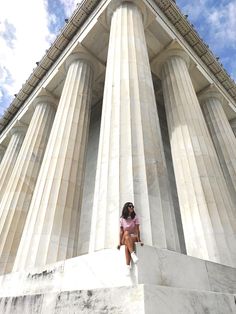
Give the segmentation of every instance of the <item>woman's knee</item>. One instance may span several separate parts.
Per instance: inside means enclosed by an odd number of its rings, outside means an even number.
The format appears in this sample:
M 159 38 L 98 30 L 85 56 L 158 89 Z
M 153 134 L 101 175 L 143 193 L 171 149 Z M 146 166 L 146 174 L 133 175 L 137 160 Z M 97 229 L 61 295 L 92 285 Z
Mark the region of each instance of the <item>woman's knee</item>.
M 131 238 L 130 235 L 126 235 L 124 238 L 124 240 L 125 242 L 130 241 Z
M 131 237 L 129 233 L 127 232 L 128 233 L 124 234 L 124 240 L 125 242 L 130 241 Z
M 125 231 L 123 237 L 125 239 L 129 238 L 130 236 L 128 231 Z

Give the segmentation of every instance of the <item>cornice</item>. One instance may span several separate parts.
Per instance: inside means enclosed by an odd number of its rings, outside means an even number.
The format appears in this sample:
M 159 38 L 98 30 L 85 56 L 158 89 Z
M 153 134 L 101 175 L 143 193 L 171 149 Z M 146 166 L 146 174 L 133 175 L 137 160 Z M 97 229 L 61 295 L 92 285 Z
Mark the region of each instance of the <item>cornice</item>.
M 84 0 L 77 8 L 72 15 L 66 22 L 54 42 L 40 61 L 36 63 L 37 67 L 33 71 L 18 93 L 3 115 L 0 120 L 0 134 L 17 113 L 27 98 L 28 98 L 47 72 L 58 58 L 76 33 L 96 7 L 103 0 Z M 236 102 L 236 85 L 222 65 L 210 50 L 208 46 L 200 37 L 192 25 L 181 12 L 174 1 L 170 0 L 151 0 L 158 6 L 168 19 L 179 32 L 190 46 L 200 58 L 232 98 Z
M 182 14 L 180 10 L 176 5 L 175 1 L 169 0 L 153 0 L 165 15 L 171 23 L 179 32 L 197 55 L 200 58 L 210 71 L 233 99 L 236 102 L 236 85 L 233 79 L 229 75 L 217 58 L 212 52 L 207 44 L 202 40 L 192 24 L 187 20 L 187 17 Z
M 33 69 L 33 71 L 20 90 L 15 96 L 14 100 L 13 100 L 0 119 L 0 134 L 17 113 L 23 104 L 40 82 L 51 67 L 59 57 L 70 41 L 74 36 L 86 20 L 96 7 L 102 0 L 84 0 L 75 10 L 70 18 L 65 20 L 65 24 L 62 28 L 59 34 L 54 41 L 43 57 L 39 62 L 36 62 L 37 67 Z

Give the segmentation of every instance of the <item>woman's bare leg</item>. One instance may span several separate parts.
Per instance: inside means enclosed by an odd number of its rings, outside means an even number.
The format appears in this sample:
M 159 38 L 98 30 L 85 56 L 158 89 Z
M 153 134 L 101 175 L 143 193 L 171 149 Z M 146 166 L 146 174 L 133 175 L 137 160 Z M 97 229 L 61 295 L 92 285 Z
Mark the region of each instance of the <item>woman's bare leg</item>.
M 129 265 L 130 265 L 131 255 L 130 255 L 133 251 L 134 253 L 134 244 L 137 240 L 137 237 L 131 237 L 129 233 L 127 232 L 129 231 L 125 231 L 123 237 L 123 241 L 125 245 L 126 264 Z
M 125 251 L 126 261 L 126 265 L 130 265 L 131 257 L 130 253 L 127 246 L 125 244 Z

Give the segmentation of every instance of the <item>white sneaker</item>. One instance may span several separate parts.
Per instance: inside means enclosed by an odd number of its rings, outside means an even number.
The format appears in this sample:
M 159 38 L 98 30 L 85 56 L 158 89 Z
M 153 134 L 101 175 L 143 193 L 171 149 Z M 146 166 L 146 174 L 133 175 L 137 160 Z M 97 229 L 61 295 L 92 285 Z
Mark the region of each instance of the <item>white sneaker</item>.
M 132 251 L 131 256 L 132 260 L 135 265 L 138 261 L 139 260 L 134 251 L 133 253 Z
M 125 271 L 125 275 L 128 276 L 130 276 L 130 265 L 126 265 Z

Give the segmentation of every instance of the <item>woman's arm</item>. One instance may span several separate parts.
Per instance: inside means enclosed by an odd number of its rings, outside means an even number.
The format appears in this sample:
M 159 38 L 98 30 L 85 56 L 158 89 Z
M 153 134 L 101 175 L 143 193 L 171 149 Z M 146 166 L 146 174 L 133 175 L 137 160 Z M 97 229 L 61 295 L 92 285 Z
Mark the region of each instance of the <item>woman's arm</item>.
M 138 242 L 141 242 L 140 233 L 139 223 L 138 225 L 137 223 L 136 227 L 138 238 Z
M 122 244 L 123 233 L 124 233 L 123 227 L 120 227 L 120 235 L 119 246 L 118 244 L 117 248 L 120 249 L 120 247 Z

